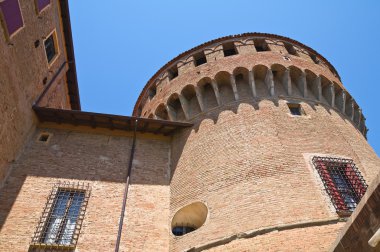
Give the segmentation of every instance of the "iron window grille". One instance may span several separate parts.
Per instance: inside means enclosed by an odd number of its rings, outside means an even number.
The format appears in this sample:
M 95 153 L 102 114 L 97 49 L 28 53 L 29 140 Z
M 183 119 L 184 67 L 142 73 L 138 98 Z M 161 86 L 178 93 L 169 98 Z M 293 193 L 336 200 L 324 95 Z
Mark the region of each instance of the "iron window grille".
M 59 182 L 54 185 L 45 205 L 44 209 L 31 243 L 31 247 L 63 249 L 74 249 L 77 243 L 81 227 L 84 217 L 90 195 L 90 189 L 89 184 L 71 182 Z
M 318 172 L 321 178 L 326 190 L 331 198 L 332 202 L 338 213 L 351 213 L 355 208 L 367 190 L 367 185 L 359 170 L 351 159 L 337 158 L 315 156 L 312 161 Z

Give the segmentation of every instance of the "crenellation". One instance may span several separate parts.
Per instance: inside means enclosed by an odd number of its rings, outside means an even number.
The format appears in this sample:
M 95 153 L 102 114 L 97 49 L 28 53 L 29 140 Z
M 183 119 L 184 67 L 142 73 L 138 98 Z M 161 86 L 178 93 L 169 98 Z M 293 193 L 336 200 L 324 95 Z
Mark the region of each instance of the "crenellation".
M 287 50 L 286 50 L 283 42 L 282 41 L 274 40 L 265 39 L 265 41 L 268 46 L 270 51 L 273 52 L 283 54 L 287 54 Z
M 238 54 L 241 55 L 248 55 L 256 53 L 256 50 L 254 46 L 254 41 L 252 40 L 245 40 L 240 43 L 236 43 L 237 45 Z
M 375 180 L 380 160 L 366 140 L 367 129 L 361 109 L 344 87 L 335 69 L 324 57 L 305 45 L 289 38 L 264 33 L 248 33 L 213 40 L 183 53 L 165 65 L 150 79 L 136 102 L 133 117 L 112 115 L 72 110 L 67 95 L 73 93 L 67 85 L 75 85 L 76 77 L 65 73 L 76 70 L 61 57 L 62 71 L 33 108 L 27 106 L 42 89 L 32 83 L 28 90 L 14 90 L 25 96 L 27 102 L 21 106 L 28 108 L 31 137 L 17 159 L 12 159 L 12 155 L 0 155 L 0 242 L 0 251 L 47 251 L 51 247 L 60 246 L 68 251 L 112 251 L 120 241 L 120 251 L 247 251 L 266 250 L 302 251 L 306 250 L 325 251 L 345 224 L 347 216 L 364 201 L 367 184 Z M 61 198 L 51 194 L 48 205 L 46 200 L 53 185 L 61 180 L 67 182 L 86 183 L 91 189 L 91 195 L 83 205 L 79 205 L 81 215 L 77 223 L 71 214 L 72 200 L 83 192 L 70 187 L 67 202 L 61 204 L 64 210 L 60 219 L 47 220 L 57 209 L 51 202 L 63 202 Z M 26 134 L 17 130 L 22 122 L 17 108 L 5 105 L 5 121 L 19 120 L 13 125 L 16 130 L 5 136 L 9 144 L 16 134 Z M 69 232 L 68 220 L 73 221 L 75 237 L 69 245 L 62 244 L 64 232 Z M 11 167 L 6 183 L 2 183 L 4 159 Z M 55 239 L 49 242 L 42 234 L 41 227 Z M 59 234 L 52 231 L 57 225 Z M 7 104 L 11 99 L 4 95 Z M 30 1 L 29 7 L 37 3 Z
M 298 56 L 305 60 L 310 62 L 314 62 L 312 58 L 311 58 L 309 53 L 303 49 L 302 49 L 298 47 L 297 46 L 297 50 L 296 48 Z
M 158 83 L 151 85 L 156 85 L 158 92 L 168 83 L 173 79 L 179 77 L 195 70 L 198 66 L 203 65 L 227 58 L 232 55 L 224 55 L 224 49 L 225 45 L 231 49 L 226 53 L 239 56 L 257 55 L 258 58 L 263 53 L 286 55 L 288 61 L 297 60 L 303 60 L 309 64 L 312 63 L 328 70 L 333 76 L 337 76 L 336 71 L 322 58 L 317 53 L 301 47 L 301 46 L 293 41 L 288 42 L 286 38 L 279 39 L 267 38 L 265 36 L 272 36 L 267 34 L 264 36 L 256 36 L 238 39 L 238 38 L 225 41 L 226 42 L 212 43 L 204 47 L 203 49 L 199 48 L 193 52 L 187 54 L 183 56 L 181 55 L 171 62 L 171 67 L 166 67 L 166 70 L 162 69 L 157 73 L 158 77 Z M 306 89 L 298 87 L 298 82 L 295 90 L 294 95 L 298 95 L 298 91 L 300 91 L 299 95 L 304 96 L 304 94 L 300 89 L 308 91 Z M 149 88 L 145 92 L 150 93 Z
M 195 68 L 196 67 L 196 63 L 194 57 L 195 56 L 188 56 L 188 57 L 183 59 L 179 61 L 178 61 L 177 65 L 178 71 L 178 75 L 182 75 L 186 73 L 188 71 Z
M 294 65 L 289 66 L 277 64 L 272 64 L 270 68 L 264 65 L 259 64 L 254 66 L 251 71 L 244 67 L 237 67 L 231 72 L 222 70 L 223 68 L 213 76 L 208 77 L 204 77 L 196 84 L 189 84 L 195 87 L 190 98 L 190 96 L 186 98 L 183 97 L 176 103 L 181 104 L 182 112 L 178 113 L 174 108 L 166 108 L 169 120 L 180 120 L 188 120 L 197 116 L 210 109 L 241 100 L 251 100 L 267 98 L 271 97 L 277 99 L 282 99 L 283 96 L 316 101 L 328 104 L 331 108 L 337 108 L 344 115 L 352 116 L 350 109 L 347 109 L 346 98 L 347 94 L 335 80 L 331 80 L 320 74 L 306 68 L 302 69 Z M 170 94 L 170 85 L 165 89 L 165 93 L 157 93 L 152 99 L 152 103 L 146 103 L 144 107 L 144 111 L 150 111 L 149 107 L 156 107 L 160 105 L 156 101 L 155 97 L 163 97 L 164 102 Z M 197 101 L 191 105 L 195 109 L 190 109 L 189 100 L 193 99 Z M 179 89 L 180 94 L 188 86 L 185 86 Z M 180 78 L 174 82 L 181 82 L 181 76 Z M 210 88 L 204 85 L 208 83 Z M 213 92 L 210 97 L 210 90 Z M 215 98 L 215 104 L 212 103 Z
M 206 49 L 205 52 L 206 58 L 208 63 L 209 62 L 213 62 L 218 60 L 224 58 L 223 52 L 223 48 L 222 44 L 220 44 L 216 46 L 215 47 Z

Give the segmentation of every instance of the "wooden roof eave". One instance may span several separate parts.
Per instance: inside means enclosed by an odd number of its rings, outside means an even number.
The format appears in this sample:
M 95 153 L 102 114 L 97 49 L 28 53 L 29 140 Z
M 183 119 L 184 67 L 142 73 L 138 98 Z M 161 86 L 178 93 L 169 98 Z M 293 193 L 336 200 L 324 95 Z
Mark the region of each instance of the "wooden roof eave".
M 40 122 L 51 122 L 61 124 L 71 124 L 75 126 L 88 126 L 94 128 L 100 127 L 103 128 L 107 128 L 113 130 L 117 129 L 118 130 L 133 131 L 137 122 L 136 131 L 142 133 L 151 133 L 156 134 L 171 135 L 178 129 L 190 127 L 194 124 L 183 122 L 176 122 L 146 118 L 142 118 L 131 116 L 125 116 L 99 113 L 87 112 L 76 110 L 67 110 L 34 106 L 32 106 Z

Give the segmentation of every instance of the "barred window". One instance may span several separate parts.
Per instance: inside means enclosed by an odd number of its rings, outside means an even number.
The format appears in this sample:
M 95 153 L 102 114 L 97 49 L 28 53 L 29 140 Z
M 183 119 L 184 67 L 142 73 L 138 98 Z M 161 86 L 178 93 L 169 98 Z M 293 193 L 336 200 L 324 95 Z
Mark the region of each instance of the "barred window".
M 75 248 L 84 216 L 90 194 L 89 185 L 77 183 L 62 183 L 60 182 L 54 186 L 49 197 L 33 238 L 31 246 L 36 247 L 67 248 Z
M 351 159 L 324 157 L 315 156 L 312 161 L 318 172 L 336 210 L 341 213 L 351 212 L 354 210 L 366 191 L 367 185 L 359 170 Z

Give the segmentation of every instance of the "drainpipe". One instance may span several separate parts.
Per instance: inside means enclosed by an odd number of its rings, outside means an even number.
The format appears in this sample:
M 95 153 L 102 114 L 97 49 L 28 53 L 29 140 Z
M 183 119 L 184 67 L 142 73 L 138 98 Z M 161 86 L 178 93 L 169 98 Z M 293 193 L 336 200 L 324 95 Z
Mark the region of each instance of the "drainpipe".
M 126 180 L 123 198 L 123 200 L 120 218 L 119 222 L 119 226 L 117 238 L 115 248 L 115 252 L 119 252 L 119 248 L 122 230 L 124 217 L 128 192 L 129 185 L 132 167 L 135 150 L 136 140 L 136 133 L 138 121 L 138 119 L 135 119 L 134 131 L 133 136 L 132 148 L 131 149 L 128 167 Z
M 68 62 L 64 61 L 66 62 L 63 62 L 48 84 L 45 87 L 42 92 L 37 98 L 34 102 L 32 106 L 35 107 L 39 107 L 39 104 L 40 102 L 51 87 L 52 85 L 55 81 L 58 76 L 62 71 Z M 1 3 L 1 0 L 0 1 Z

